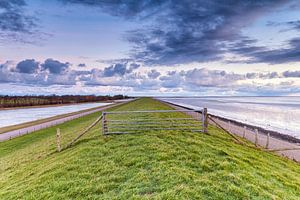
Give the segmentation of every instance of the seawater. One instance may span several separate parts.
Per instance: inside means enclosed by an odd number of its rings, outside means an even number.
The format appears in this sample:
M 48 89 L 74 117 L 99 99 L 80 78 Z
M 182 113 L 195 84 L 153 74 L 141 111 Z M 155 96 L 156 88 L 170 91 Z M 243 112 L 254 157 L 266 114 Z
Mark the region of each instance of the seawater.
M 78 104 L 59 106 L 55 106 L 36 108 L 26 108 L 18 109 L 4 110 L 0 110 L 0 128 L 2 127 L 20 124 L 33 121 L 47 118 L 52 117 L 59 115 L 75 112 L 96 107 L 103 106 L 111 104 L 112 103 L 84 103 L 82 104 Z
M 230 119 L 256 126 L 286 134 L 299 138 L 300 138 L 300 97 L 293 97 L 289 96 L 287 97 L 191 97 L 169 98 L 158 98 L 160 99 L 169 102 L 188 107 L 196 109 L 200 109 L 207 106 L 209 113 Z

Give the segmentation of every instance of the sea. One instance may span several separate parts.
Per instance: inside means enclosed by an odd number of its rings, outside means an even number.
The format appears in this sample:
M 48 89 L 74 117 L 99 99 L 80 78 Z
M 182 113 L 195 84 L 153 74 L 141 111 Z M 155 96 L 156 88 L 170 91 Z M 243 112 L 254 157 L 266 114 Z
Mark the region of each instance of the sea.
M 112 104 L 110 103 L 80 103 L 82 104 L 78 104 L 66 105 L 58 106 L 27 108 L 10 109 L 6 110 L 0 110 L 0 128 L 24 123 L 33 121 L 47 118 L 52 117 L 59 115 L 75 112 L 88 109 L 107 105 Z
M 270 130 L 289 135 L 300 139 L 300 96 L 260 97 L 250 96 L 245 97 L 162 97 L 158 99 L 195 109 L 201 109 L 205 107 L 208 109 L 208 113 L 247 124 L 261 127 L 267 130 Z

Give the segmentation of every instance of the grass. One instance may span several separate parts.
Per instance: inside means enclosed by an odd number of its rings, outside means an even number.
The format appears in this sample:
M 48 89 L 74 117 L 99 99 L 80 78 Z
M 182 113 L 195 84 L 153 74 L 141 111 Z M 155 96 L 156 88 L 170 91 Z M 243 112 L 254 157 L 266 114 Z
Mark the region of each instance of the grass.
M 115 135 L 105 137 L 101 135 L 100 125 L 98 125 L 72 147 L 60 153 L 55 152 L 55 127 L 46 129 L 8 141 L 0 143 L 0 199 L 300 199 L 300 168 L 299 164 L 276 155 L 242 146 L 233 142 L 225 133 L 213 126 L 209 126 L 209 135 L 184 131 L 149 131 L 139 134 Z M 75 135 L 79 131 L 91 123 L 98 117 L 100 113 L 95 113 L 58 126 L 62 129 L 63 144 L 69 142 Z M 130 110 L 169 109 L 169 107 L 149 98 L 143 98 L 108 110 Z

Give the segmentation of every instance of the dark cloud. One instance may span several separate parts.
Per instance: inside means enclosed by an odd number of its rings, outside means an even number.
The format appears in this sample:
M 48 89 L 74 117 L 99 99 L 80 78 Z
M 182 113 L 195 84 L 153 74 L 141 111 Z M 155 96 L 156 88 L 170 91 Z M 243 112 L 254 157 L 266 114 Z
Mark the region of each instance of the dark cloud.
M 68 63 L 63 63 L 59 61 L 49 58 L 50 59 L 45 60 L 45 61 L 41 66 L 43 70 L 49 70 L 50 73 L 57 74 L 61 74 L 63 73 L 69 68 L 70 64 L 70 63 L 66 62 Z
M 245 38 L 247 39 L 243 39 L 238 42 L 228 45 L 229 51 L 235 53 L 235 54 L 239 54 L 249 56 L 254 53 L 257 52 L 267 51 L 267 48 L 265 47 L 259 46 L 255 46 L 257 40 L 251 39 Z M 233 61 L 229 61 L 227 62 L 231 62 Z
M 103 11 L 108 13 L 114 16 L 118 16 L 126 18 L 143 18 L 148 17 L 153 14 L 160 10 L 161 6 L 165 4 L 168 1 L 164 0 L 139 0 L 141 1 L 133 0 L 126 0 L 128 1 L 120 0 L 59 0 L 66 3 L 77 4 L 101 8 Z
M 127 73 L 131 73 L 131 72 L 141 66 L 135 63 L 127 64 L 129 63 L 118 63 L 116 64 L 115 64 L 105 68 L 103 71 L 104 76 L 107 77 L 111 77 L 116 75 L 120 76 L 124 76 Z
M 131 71 L 140 67 L 140 65 L 135 63 L 131 63 L 130 65 L 130 69 Z
M 279 73 L 275 72 L 269 72 L 267 73 L 248 73 L 244 76 L 248 79 L 270 79 L 279 78 L 282 76 Z
M 238 43 L 231 45 L 230 51 L 240 55 L 248 57 L 250 59 L 247 61 L 243 61 L 241 62 L 256 63 L 260 63 L 258 62 L 265 63 L 276 64 L 294 62 L 300 62 L 300 37 L 295 37 L 287 41 L 287 46 L 289 47 L 274 49 L 270 49 L 266 47 L 261 46 L 257 46 L 254 44 L 258 41 L 254 40 L 244 40 Z M 280 30 L 283 31 L 295 30 L 300 31 L 300 20 L 295 21 L 281 22 L 268 22 L 266 26 L 288 26 L 289 28 Z
M 35 21 L 33 17 L 28 16 L 24 14 L 23 9 L 23 8 L 26 4 L 24 0 L 1 0 L 0 3 L 0 11 L 1 9 L 0 16 L 0 30 L 2 31 L 23 32 L 27 33 L 31 31 L 32 28 L 36 26 L 34 21 Z
M 296 20 L 298 21 L 290 21 L 286 23 L 288 25 L 295 29 L 300 30 L 300 20 Z
M 299 11 L 300 9 L 300 5 L 298 1 L 299 0 L 294 0 L 290 6 L 289 7 L 290 10 L 295 11 Z
M 283 76 L 287 78 L 291 77 L 296 78 L 300 78 L 300 71 L 285 71 L 284 73 L 283 71 Z
M 287 63 L 290 62 L 296 62 L 300 61 L 300 38 L 294 38 L 289 41 L 289 47 L 280 49 L 269 50 L 265 48 L 260 48 L 258 46 L 255 50 L 251 51 L 240 51 L 239 53 L 250 58 L 248 62 L 252 63 L 261 62 L 273 64 Z
M 86 64 L 82 63 L 78 64 L 78 67 L 86 67 Z
M 0 42 L 3 43 L 10 41 L 26 43 L 34 43 L 35 39 L 40 37 L 37 30 L 36 31 L 37 26 L 36 22 L 37 20 L 35 17 L 25 14 L 24 9 L 26 5 L 25 0 L 0 0 Z M 33 35 L 35 37 L 28 37 Z
M 279 27 L 280 26 L 288 26 L 291 28 L 287 29 L 283 29 L 280 31 L 287 31 L 293 29 L 300 30 L 300 20 L 295 20 L 297 21 L 280 22 L 275 22 L 271 21 L 267 23 L 267 26 Z
M 141 29 L 129 31 L 126 37 L 133 45 L 132 57 L 141 62 L 152 64 L 168 65 L 193 62 L 197 61 L 200 62 L 211 61 L 223 59 L 224 53 L 232 51 L 229 46 L 249 38 L 242 35 L 241 29 L 252 24 L 256 19 L 265 14 L 290 1 L 288 0 L 269 0 L 255 1 L 247 0 L 243 1 L 237 0 L 229 0 L 225 2 L 221 0 L 205 1 L 207 0 L 155 0 L 139 1 L 131 0 L 127 1 L 117 0 L 109 1 L 87 0 L 60 0 L 68 3 L 77 4 L 101 8 L 104 12 L 127 19 L 143 20 L 143 22 L 150 22 L 151 26 Z M 259 50 L 264 48 L 249 44 L 239 49 L 237 44 L 233 50 L 242 54 L 246 51 L 247 53 Z M 270 60 L 256 59 L 257 62 L 268 62 Z
M 119 75 L 122 76 L 126 73 L 127 69 L 127 65 L 125 64 L 117 63 L 119 64 L 111 65 L 110 67 L 106 67 L 104 70 L 104 76 L 110 77 L 115 75 Z
M 19 62 L 16 67 L 16 71 L 22 73 L 27 73 L 31 74 L 37 72 L 37 71 L 39 68 L 39 62 L 38 62 L 33 59 L 26 59 L 26 60 Z
M 0 83 L 10 83 L 22 85 L 40 86 L 44 86 L 44 87 L 48 86 L 59 85 L 75 85 L 77 81 L 77 77 L 81 75 L 81 73 L 78 73 L 74 71 L 70 71 L 63 74 L 59 74 L 51 73 L 48 72 L 43 70 L 39 70 L 28 67 L 28 65 L 36 65 L 35 61 L 29 60 L 25 60 L 22 67 L 17 70 L 11 70 L 13 69 L 17 69 L 17 67 L 13 68 L 12 64 L 7 62 L 7 63 L 0 65 Z M 22 63 L 21 61 L 19 64 Z M 19 71 L 22 70 L 24 71 Z
M 161 73 L 156 70 L 152 69 L 154 70 L 152 70 L 149 72 L 147 73 L 149 74 L 147 74 L 149 78 L 154 79 L 155 79 L 161 75 Z

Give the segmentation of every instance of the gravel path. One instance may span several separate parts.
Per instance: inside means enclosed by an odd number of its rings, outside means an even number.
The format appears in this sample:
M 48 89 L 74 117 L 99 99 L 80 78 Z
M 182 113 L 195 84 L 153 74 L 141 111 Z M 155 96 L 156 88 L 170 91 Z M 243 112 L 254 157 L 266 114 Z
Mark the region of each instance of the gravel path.
M 127 102 L 121 102 L 123 103 L 118 103 L 101 107 L 99 107 L 89 111 L 80 113 L 54 120 L 46 122 L 31 126 L 23 128 L 16 130 L 11 131 L 0 134 L 0 142 L 4 141 L 23 135 L 39 130 L 53 126 L 64 123 L 64 122 L 72 120 L 86 115 L 101 111 L 115 106 L 118 105 L 126 103 Z
M 243 126 L 237 124 L 231 123 L 227 121 L 217 118 L 213 118 L 216 122 L 229 132 L 244 138 L 253 143 L 255 143 L 255 132 L 251 126 L 246 126 L 245 130 Z M 281 139 L 270 136 L 268 149 L 272 149 L 293 148 L 300 148 L 300 144 L 294 143 Z M 300 150 L 289 150 L 285 151 L 277 151 L 276 153 L 278 154 L 294 160 L 298 162 L 300 162 Z M 266 147 L 267 141 L 267 133 L 265 132 L 258 132 L 258 145 L 262 147 Z M 168 102 L 163 102 L 176 109 L 183 109 L 182 107 L 167 103 Z M 195 118 L 199 118 L 199 114 L 198 113 L 194 113 L 186 112 Z M 211 121 L 209 121 L 210 124 L 215 124 Z

